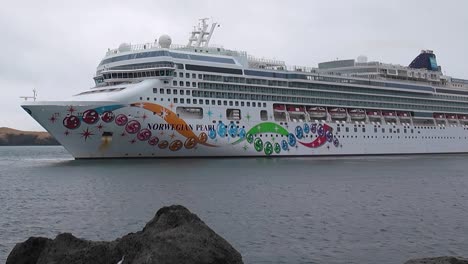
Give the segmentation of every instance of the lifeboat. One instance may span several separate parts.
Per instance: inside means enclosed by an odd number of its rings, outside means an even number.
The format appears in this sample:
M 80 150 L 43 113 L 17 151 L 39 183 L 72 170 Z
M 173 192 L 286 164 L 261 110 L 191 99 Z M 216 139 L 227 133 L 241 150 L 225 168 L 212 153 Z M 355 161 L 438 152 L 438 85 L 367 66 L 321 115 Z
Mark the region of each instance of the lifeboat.
M 445 119 L 445 117 L 446 119 L 445 114 L 441 113 L 434 113 L 433 116 L 435 119 Z
M 410 118 L 411 116 L 412 115 L 408 112 L 406 112 L 398 111 L 397 114 L 398 117 L 403 118 Z
M 343 108 L 330 108 L 329 111 L 329 113 L 333 119 L 342 119 L 346 118 L 347 114 L 346 110 Z
M 284 112 L 286 109 L 285 105 L 283 105 L 275 104 L 274 107 L 273 106 L 275 112 Z
M 289 117 L 292 122 L 303 122 L 306 120 L 306 116 L 305 109 L 303 106 L 294 106 L 290 105 L 286 107 L 289 114 Z
M 382 111 L 382 115 L 386 118 L 395 118 L 397 115 L 395 111 Z
M 366 112 L 368 117 L 374 118 L 378 117 L 379 119 L 381 116 L 381 111 L 379 110 L 367 110 Z
M 287 111 L 291 113 L 304 113 L 304 107 L 300 106 L 287 106 Z
M 351 109 L 350 111 L 349 109 L 349 114 L 351 118 L 351 119 L 356 120 L 361 120 L 365 119 L 366 115 L 366 112 L 362 109 Z
M 327 110 L 323 107 L 310 107 L 309 109 L 308 107 L 308 112 L 311 118 L 314 119 L 318 119 L 325 118 L 327 114 L 326 111 Z
M 450 120 L 457 120 L 457 115 L 455 114 L 446 114 L 446 118 Z

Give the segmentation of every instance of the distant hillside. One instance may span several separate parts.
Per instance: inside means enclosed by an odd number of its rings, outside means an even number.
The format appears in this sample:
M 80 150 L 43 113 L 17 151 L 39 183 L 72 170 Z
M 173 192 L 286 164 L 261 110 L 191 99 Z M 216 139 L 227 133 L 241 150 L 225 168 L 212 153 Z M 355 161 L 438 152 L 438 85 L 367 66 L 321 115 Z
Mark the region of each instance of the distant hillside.
M 42 132 L 22 131 L 4 127 L 0 127 L 0 146 L 28 145 L 58 145 L 59 143 L 46 132 Z

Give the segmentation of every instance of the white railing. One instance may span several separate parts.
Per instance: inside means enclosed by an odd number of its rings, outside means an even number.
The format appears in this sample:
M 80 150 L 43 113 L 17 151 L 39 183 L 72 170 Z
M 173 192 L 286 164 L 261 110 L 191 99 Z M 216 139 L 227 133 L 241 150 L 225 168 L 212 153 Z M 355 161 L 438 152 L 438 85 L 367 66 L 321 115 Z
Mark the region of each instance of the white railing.
M 225 49 L 221 46 L 199 47 L 194 47 L 185 45 L 175 44 L 171 44 L 169 49 L 173 50 L 192 51 L 196 50 L 200 53 L 204 53 L 208 50 L 207 54 L 212 53 L 230 56 L 247 56 L 247 52 L 243 51 L 229 50 Z M 164 49 L 157 43 L 145 43 L 141 44 L 135 44 L 122 47 L 122 49 L 116 48 L 118 49 L 109 49 L 106 53 L 106 57 L 118 54 L 125 52 L 131 52 L 145 50 L 159 50 Z

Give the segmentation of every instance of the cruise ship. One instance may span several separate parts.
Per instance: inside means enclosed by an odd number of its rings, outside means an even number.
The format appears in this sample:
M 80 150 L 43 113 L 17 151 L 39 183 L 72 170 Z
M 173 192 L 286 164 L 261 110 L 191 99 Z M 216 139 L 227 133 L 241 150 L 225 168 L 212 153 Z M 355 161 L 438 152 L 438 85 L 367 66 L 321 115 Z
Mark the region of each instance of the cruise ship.
M 348 60 L 337 60 L 321 63 L 316 67 L 289 66 L 283 61 L 255 57 L 242 52 L 208 44 L 218 25 L 202 18 L 191 33 L 187 45 L 174 45 L 169 35 L 162 35 L 155 42 L 136 45 L 123 43 L 116 49 L 109 49 L 99 64 L 94 78 L 95 86 L 63 101 L 26 101 L 21 106 L 76 158 L 203 157 L 369 155 L 447 153 L 468 153 L 468 80 L 446 76 L 438 65 L 433 51 L 423 50 L 407 67 L 368 60 L 364 56 Z

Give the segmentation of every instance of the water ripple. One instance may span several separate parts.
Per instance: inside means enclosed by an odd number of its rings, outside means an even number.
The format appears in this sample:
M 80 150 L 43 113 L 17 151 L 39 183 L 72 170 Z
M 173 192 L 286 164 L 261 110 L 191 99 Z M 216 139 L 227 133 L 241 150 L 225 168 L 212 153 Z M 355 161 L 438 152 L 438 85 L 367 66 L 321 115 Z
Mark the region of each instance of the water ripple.
M 242 254 L 246 263 L 393 263 L 402 263 L 411 257 L 466 254 L 468 242 L 463 235 L 468 232 L 468 183 L 466 155 L 428 156 L 358 157 L 344 158 L 250 159 L 129 160 L 74 161 L 62 147 L 0 147 L 0 262 L 4 262 L 14 244 L 31 236 L 55 237 L 59 232 L 71 232 L 82 239 L 109 240 L 141 229 L 161 206 L 178 203 L 186 206 L 201 217 L 207 224 L 233 244 Z

